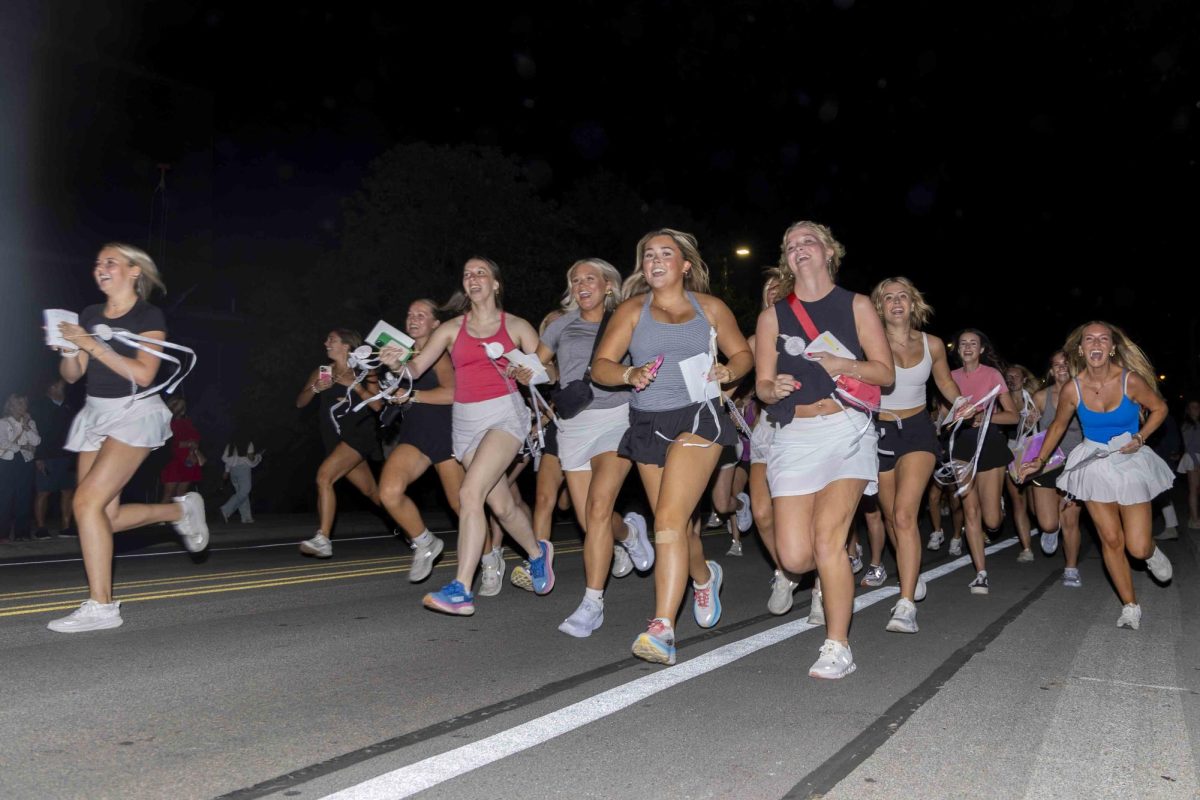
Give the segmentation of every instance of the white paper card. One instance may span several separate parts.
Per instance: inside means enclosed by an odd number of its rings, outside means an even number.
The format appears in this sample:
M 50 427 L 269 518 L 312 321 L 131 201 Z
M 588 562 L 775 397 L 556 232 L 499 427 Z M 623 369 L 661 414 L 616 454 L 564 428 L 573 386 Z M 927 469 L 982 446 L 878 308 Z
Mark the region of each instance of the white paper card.
M 79 345 L 62 338 L 59 331 L 59 325 L 62 321 L 78 325 L 78 313 L 62 309 L 45 309 L 43 313 L 46 336 L 46 344 L 70 350 L 78 349 Z
M 415 346 L 414 340 L 401 330 L 380 319 L 374 326 L 365 341 L 375 349 L 380 349 L 390 343 L 395 343 L 411 351 Z
M 545 368 L 535 354 L 527 354 L 515 349 L 504 354 L 504 357 L 512 364 L 531 369 L 535 375 L 529 385 L 537 385 L 549 382 L 549 377 Z
M 713 365 L 712 355 L 705 353 L 701 353 L 679 362 L 679 367 L 688 390 L 690 402 L 695 403 L 720 397 L 720 385 L 708 377 Z
M 1131 442 L 1134 439 L 1130 433 L 1124 432 L 1114 437 L 1108 441 L 1107 446 L 1109 453 L 1117 452 L 1123 447 Z
M 851 359 L 855 358 L 854 354 L 850 351 L 829 331 L 824 331 L 812 340 L 803 351 L 807 357 L 816 352 L 827 352 L 839 357 Z

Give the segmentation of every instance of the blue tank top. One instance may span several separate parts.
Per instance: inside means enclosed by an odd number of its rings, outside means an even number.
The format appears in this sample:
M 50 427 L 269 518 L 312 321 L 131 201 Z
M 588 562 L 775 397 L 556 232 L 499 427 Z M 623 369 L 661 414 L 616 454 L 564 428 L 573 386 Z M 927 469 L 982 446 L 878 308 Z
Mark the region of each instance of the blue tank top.
M 1117 408 L 1108 412 L 1097 412 L 1087 408 L 1083 400 L 1083 395 L 1078 379 L 1074 380 L 1079 399 L 1077 413 L 1085 438 L 1098 443 L 1106 443 L 1114 437 L 1123 433 L 1135 434 L 1139 429 L 1140 406 L 1126 395 L 1128 374 L 1127 370 L 1122 377 L 1122 399 Z
M 800 388 L 778 402 L 767 407 L 767 417 L 773 424 L 784 425 L 792 422 L 796 405 L 807 405 L 829 397 L 837 389 L 834 380 L 819 363 L 786 352 L 787 338 L 799 337 L 806 346 L 810 339 L 785 297 L 774 305 L 779 332 L 775 345 L 777 352 L 777 374 L 791 374 L 801 384 Z M 859 359 L 863 359 L 863 352 L 858 339 L 853 310 L 854 293 L 836 285 L 826 296 L 815 302 L 802 302 L 819 334 L 828 330 Z
M 664 360 L 653 381 L 642 392 L 632 392 L 631 405 L 634 409 L 649 411 L 662 411 L 682 408 L 691 404 L 685 380 L 678 362 L 708 351 L 711 327 L 693 292 L 685 293 L 696 311 L 694 317 L 686 322 L 676 324 L 659 322 L 649 313 L 652 295 L 647 292 L 642 311 L 630 342 L 629 351 L 634 365 L 641 366 L 656 359 L 661 354 Z

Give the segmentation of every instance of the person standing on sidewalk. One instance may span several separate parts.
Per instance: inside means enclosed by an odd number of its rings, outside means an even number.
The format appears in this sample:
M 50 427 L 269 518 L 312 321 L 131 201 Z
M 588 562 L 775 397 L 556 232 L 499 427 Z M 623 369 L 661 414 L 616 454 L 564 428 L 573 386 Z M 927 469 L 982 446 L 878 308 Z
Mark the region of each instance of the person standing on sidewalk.
M 230 479 L 235 493 L 219 508 L 224 521 L 228 522 L 231 515 L 237 510 L 242 523 L 254 523 L 251 507 L 250 496 L 252 485 L 252 470 L 260 464 L 263 453 L 256 453 L 253 442 L 244 437 L 239 437 L 225 447 L 222 457 L 225 468 L 225 477 Z
M 3 415 L 0 419 L 0 540 L 8 539 L 11 524 L 13 540 L 31 538 L 30 523 L 33 489 L 33 464 L 35 449 L 40 442 L 36 424 L 28 412 L 28 403 L 26 395 L 15 393 L 9 395 L 4 405 Z
M 35 533 L 36 538 L 48 538 L 47 514 L 51 495 L 58 492 L 60 499 L 61 526 L 58 536 L 63 537 L 74 536 L 72 504 L 75 481 L 75 463 L 71 453 L 64 449 L 67 434 L 75 412 L 66 401 L 64 379 L 57 377 L 47 386 L 45 395 L 32 403 L 31 413 L 42 441 L 35 454 L 35 483 L 36 493 L 34 505 Z

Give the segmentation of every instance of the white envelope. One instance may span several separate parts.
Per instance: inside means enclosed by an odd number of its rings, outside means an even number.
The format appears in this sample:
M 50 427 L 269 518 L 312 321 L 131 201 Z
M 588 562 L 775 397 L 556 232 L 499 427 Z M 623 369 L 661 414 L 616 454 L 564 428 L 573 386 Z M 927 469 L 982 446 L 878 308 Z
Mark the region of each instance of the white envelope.
M 713 365 L 712 356 L 707 353 L 701 353 L 679 362 L 679 367 L 688 390 L 690 402 L 695 403 L 720 397 L 720 384 L 708 378 Z
M 504 354 L 504 357 L 512 364 L 533 370 L 534 376 L 529 385 L 537 385 L 549 382 L 549 377 L 547 371 L 535 354 L 527 354 L 521 351 L 515 349 Z
M 46 337 L 46 345 L 55 346 L 72 350 L 76 349 L 80 346 L 61 337 L 59 330 L 59 324 L 64 321 L 73 324 L 78 324 L 78 314 L 69 310 L 59 309 L 45 309 L 43 312 Z
M 824 331 L 812 340 L 805 348 L 804 353 L 807 357 L 816 352 L 826 352 L 842 358 L 854 359 L 855 355 L 850 351 L 829 331 Z

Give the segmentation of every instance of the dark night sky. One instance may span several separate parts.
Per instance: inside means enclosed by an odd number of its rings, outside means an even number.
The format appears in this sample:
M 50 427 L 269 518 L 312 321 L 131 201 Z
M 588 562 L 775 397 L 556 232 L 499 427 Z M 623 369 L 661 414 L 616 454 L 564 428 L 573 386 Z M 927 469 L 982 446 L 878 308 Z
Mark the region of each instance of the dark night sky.
M 644 197 L 686 207 L 711 235 L 701 246 L 711 262 L 737 241 L 752 244 L 754 267 L 775 259 L 778 238 L 789 221 L 806 217 L 828 222 L 848 248 L 846 283 L 862 291 L 887 274 L 907 274 L 925 288 L 938 310 L 932 329 L 945 335 L 964 323 L 983 327 L 1009 356 L 1037 367 L 1074 325 L 1096 315 L 1124 325 L 1180 390 L 1196 366 L 1195 263 L 1186 238 L 1196 219 L 1200 17 L 1194 2 L 1052 0 L 1007 4 L 824 1 L 810 2 L 488 4 L 366 10 L 355 4 L 300 2 L 274 12 L 240 3 L 7 4 L 0 39 L 25 77 L 25 155 L 36 199 L 18 246 L 33 256 L 30 308 L 91 301 L 86 271 L 97 245 L 112 238 L 146 241 L 158 162 L 170 162 L 167 270 L 195 288 L 190 301 L 221 305 L 236 296 L 238 277 L 264 263 L 304 270 L 337 244 L 341 199 L 356 190 L 369 162 L 396 142 L 491 143 L 520 158 L 543 193 L 553 198 L 599 167 L 619 175 Z M 630 230 L 628 252 L 600 254 L 627 270 L 640 231 Z M 564 267 L 583 253 L 563 253 Z

